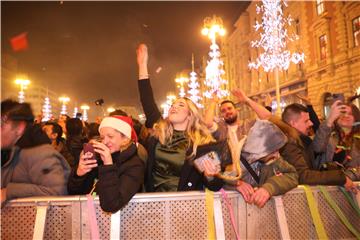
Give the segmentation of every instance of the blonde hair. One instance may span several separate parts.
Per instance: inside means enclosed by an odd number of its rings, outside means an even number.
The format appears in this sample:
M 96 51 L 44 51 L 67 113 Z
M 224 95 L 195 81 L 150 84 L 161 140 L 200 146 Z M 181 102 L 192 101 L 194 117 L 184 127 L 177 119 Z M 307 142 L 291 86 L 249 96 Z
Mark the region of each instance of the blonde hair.
M 206 126 L 201 116 L 197 107 L 190 99 L 186 98 L 177 98 L 179 99 L 184 99 L 189 109 L 189 121 L 185 130 L 185 135 L 189 141 L 189 148 L 192 144 L 192 154 L 188 157 L 193 157 L 196 155 L 197 147 L 200 145 L 207 144 L 215 141 L 209 130 Z M 170 141 L 172 137 L 174 129 L 172 124 L 167 117 L 166 119 L 162 119 L 154 125 L 154 135 L 158 138 L 160 143 L 164 145 Z

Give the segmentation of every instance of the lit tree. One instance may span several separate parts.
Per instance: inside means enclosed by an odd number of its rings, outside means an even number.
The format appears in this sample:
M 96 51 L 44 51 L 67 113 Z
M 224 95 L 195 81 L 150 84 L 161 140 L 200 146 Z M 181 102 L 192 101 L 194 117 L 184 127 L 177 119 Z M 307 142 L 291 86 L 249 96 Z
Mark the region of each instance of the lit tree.
M 277 105 L 280 106 L 279 71 L 287 70 L 291 62 L 295 63 L 304 62 L 304 53 L 291 53 L 287 48 L 287 42 L 297 40 L 298 36 L 294 34 L 289 37 L 285 28 L 286 25 L 291 25 L 291 20 L 290 16 L 286 18 L 283 17 L 282 5 L 281 0 L 263 0 L 261 6 L 257 5 L 256 10 L 258 14 L 263 13 L 261 24 L 257 20 L 254 27 L 256 31 L 263 30 L 260 34 L 260 39 L 251 42 L 251 47 L 261 48 L 264 50 L 255 61 L 250 63 L 248 67 L 257 69 L 263 66 L 264 72 L 275 72 Z M 281 109 L 277 106 L 277 113 L 281 115 Z M 285 2 L 283 2 L 284 6 L 287 6 Z
M 88 112 L 90 108 L 88 105 L 83 105 L 79 108 L 81 108 L 82 111 L 83 109 L 82 119 L 83 121 L 87 121 L 88 119 Z
M 52 115 L 51 112 L 51 108 L 50 101 L 49 97 L 45 97 L 44 104 L 42 109 L 43 115 L 42 122 L 45 122 L 50 120 Z
M 227 80 L 223 79 L 222 77 L 225 73 L 223 69 L 223 63 L 219 56 L 221 56 L 220 52 L 219 47 L 216 43 L 216 35 L 225 36 L 225 30 L 223 27 L 222 19 L 219 17 L 213 16 L 213 18 L 208 18 L 210 17 L 205 18 L 204 23 L 204 27 L 202 30 L 202 34 L 209 37 L 211 41 L 210 52 L 209 51 L 210 60 L 207 64 L 206 71 L 206 79 L 204 82 L 208 89 L 203 95 L 208 98 L 212 98 L 213 93 L 217 92 L 216 93 L 219 98 L 222 98 L 229 95 L 228 91 L 224 89 L 224 85 L 228 84 Z
M 62 103 L 61 110 L 60 114 L 65 115 L 67 114 L 67 106 L 66 106 L 67 104 L 70 100 L 71 99 L 65 96 L 63 96 L 59 98 L 59 101 Z
M 188 91 L 189 97 L 197 106 L 197 107 L 201 108 L 204 106 L 199 102 L 201 99 L 201 97 L 199 95 L 200 91 L 199 90 L 199 86 L 200 86 L 197 80 L 197 75 L 195 71 L 194 70 L 194 57 L 192 54 L 192 71 L 190 74 L 190 81 L 188 85 L 189 89 Z
M 77 113 L 79 112 L 78 107 L 74 107 L 73 118 L 76 118 Z

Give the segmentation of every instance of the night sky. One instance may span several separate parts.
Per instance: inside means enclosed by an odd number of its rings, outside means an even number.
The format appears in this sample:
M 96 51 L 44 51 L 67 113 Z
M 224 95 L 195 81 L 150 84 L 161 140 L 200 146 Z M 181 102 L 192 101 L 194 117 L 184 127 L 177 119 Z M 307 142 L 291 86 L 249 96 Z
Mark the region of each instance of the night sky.
M 207 54 L 210 44 L 210 40 L 200 34 L 204 18 L 215 14 L 221 17 L 228 32 L 233 31 L 233 25 L 241 13 L 247 6 L 248 2 L 66 2 L 5 2 L 1 1 L 1 36 L 2 52 L 10 54 L 18 60 L 19 71 L 27 73 L 30 79 L 61 94 L 66 94 L 79 104 L 86 103 L 93 105 L 94 100 L 104 97 L 105 105 L 129 105 L 140 106 L 137 88 L 137 78 L 138 74 L 135 53 L 137 45 L 141 42 L 148 44 L 150 55 L 150 64 L 149 69 L 156 98 L 159 102 L 165 100 L 167 91 L 175 91 L 174 79 L 177 72 L 191 67 L 191 54 L 195 53 L 195 68 L 200 65 L 201 57 Z M 12 51 L 9 41 L 10 38 L 22 32 L 28 32 L 29 49 L 25 51 L 17 52 Z M 158 73 L 154 72 L 159 67 L 163 69 Z

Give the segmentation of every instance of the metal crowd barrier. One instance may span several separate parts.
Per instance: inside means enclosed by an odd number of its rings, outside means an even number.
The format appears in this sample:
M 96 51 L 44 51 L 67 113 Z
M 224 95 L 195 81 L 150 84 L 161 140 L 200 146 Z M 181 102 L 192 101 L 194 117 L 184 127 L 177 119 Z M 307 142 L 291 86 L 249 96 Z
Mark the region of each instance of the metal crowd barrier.
M 109 239 L 207 239 L 207 215 L 204 192 L 180 192 L 176 193 L 139 193 L 120 211 L 115 214 L 106 213 L 101 210 L 98 199 L 95 199 L 96 219 L 99 227 L 100 239 L 104 240 Z M 65 196 L 63 197 L 49 197 L 17 199 L 10 202 L 1 210 L 1 239 L 91 239 L 86 196 Z M 281 196 L 274 197 L 261 209 L 253 205 L 246 204 L 240 194 L 236 192 L 228 191 L 227 195 L 231 203 L 235 218 L 237 230 L 241 239 L 316 239 L 317 236 L 304 191 L 301 186 Z M 312 191 L 317 203 L 324 226 L 329 239 L 355 239 L 354 235 L 345 227 L 325 200 L 323 195 L 317 187 L 311 187 Z M 217 239 L 237 239 L 232 227 L 228 210 L 220 193 L 214 193 L 214 214 Z M 337 187 L 326 187 L 327 190 L 349 220 L 356 229 L 360 230 L 360 217 L 342 193 Z

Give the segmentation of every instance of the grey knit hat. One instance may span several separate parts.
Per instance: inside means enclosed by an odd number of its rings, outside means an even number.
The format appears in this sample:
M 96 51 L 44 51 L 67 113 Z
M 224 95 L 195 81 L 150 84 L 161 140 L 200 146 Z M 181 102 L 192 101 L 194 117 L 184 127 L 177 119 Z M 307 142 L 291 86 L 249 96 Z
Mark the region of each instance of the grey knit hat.
M 242 149 L 242 155 L 250 164 L 278 150 L 286 144 L 287 138 L 283 132 L 274 124 L 266 120 L 257 120 L 253 126 L 249 131 L 246 141 Z

